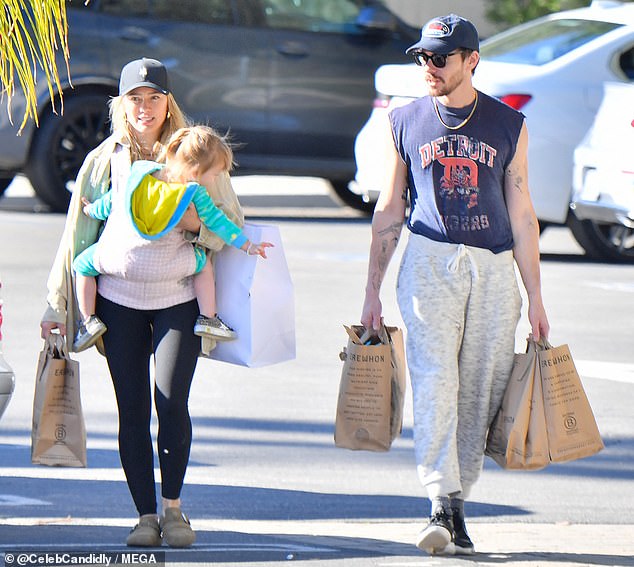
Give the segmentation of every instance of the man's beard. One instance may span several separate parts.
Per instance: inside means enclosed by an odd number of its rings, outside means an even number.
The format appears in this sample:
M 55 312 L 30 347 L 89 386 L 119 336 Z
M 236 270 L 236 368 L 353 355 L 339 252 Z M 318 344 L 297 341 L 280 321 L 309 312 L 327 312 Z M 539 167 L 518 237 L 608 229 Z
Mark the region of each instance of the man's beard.
M 459 85 L 461 84 L 461 80 L 456 80 L 455 76 L 447 78 L 449 80 L 445 80 L 440 78 L 434 78 L 436 82 L 433 86 L 429 85 L 428 81 L 428 91 L 431 96 L 438 97 L 449 95 L 456 90 Z

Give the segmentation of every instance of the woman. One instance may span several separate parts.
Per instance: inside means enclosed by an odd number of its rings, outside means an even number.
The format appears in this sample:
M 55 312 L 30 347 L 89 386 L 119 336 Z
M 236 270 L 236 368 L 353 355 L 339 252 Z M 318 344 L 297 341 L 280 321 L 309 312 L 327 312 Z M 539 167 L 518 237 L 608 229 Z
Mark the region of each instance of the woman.
M 188 396 L 200 348 L 200 338 L 194 335 L 193 329 L 198 310 L 192 281 L 191 244 L 184 238 L 182 230 L 174 230 L 169 238 L 151 241 L 126 235 L 116 246 L 126 247 L 120 262 L 98 280 L 97 315 L 109 328 L 98 347 L 106 357 L 113 382 L 119 413 L 119 451 L 128 486 L 140 517 L 127 539 L 128 546 L 155 547 L 165 542 L 172 547 L 188 547 L 195 541 L 195 534 L 180 507 L 180 495 L 188 462 L 191 443 L 191 422 L 188 410 Z M 122 69 L 118 96 L 112 99 L 110 107 L 112 134 L 88 155 L 79 172 L 60 245 L 48 281 L 48 306 L 41 323 L 43 338 L 54 329 L 72 338 L 80 317 L 74 290 L 73 258 L 97 240 L 101 223 L 82 214 L 82 197 L 92 201 L 111 189 L 114 195 L 124 194 L 131 163 L 139 159 L 155 160 L 169 137 L 187 122 L 170 92 L 167 71 L 160 61 L 145 58 L 130 62 Z M 162 516 L 157 515 L 156 489 L 153 467 L 154 456 L 150 431 L 151 404 L 149 367 L 152 354 L 155 362 L 154 398 L 159 425 L 158 448 L 161 473 Z M 208 187 L 215 203 L 240 227 L 245 221 L 226 172 L 218 177 L 214 187 Z M 194 213 L 181 222 L 181 227 L 200 232 L 197 241 L 212 250 L 219 250 L 225 243 L 202 226 Z

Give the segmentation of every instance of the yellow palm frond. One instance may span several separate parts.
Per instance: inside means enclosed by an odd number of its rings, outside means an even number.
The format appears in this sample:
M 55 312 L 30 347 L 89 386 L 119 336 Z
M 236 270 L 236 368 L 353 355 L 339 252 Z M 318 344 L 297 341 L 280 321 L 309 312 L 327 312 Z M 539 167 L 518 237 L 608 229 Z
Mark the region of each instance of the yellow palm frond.
M 66 0 L 3 0 L 0 9 L 0 82 L 2 89 L 0 101 L 7 104 L 8 119 L 12 121 L 12 101 L 16 92 L 16 83 L 24 95 L 25 107 L 19 130 L 19 134 L 31 117 L 38 125 L 36 86 L 38 72 L 43 72 L 48 88 L 53 112 L 56 113 L 55 98 L 59 97 L 61 110 L 63 111 L 63 99 L 56 57 L 58 51 L 62 53 L 68 70 L 69 56 L 67 36 Z

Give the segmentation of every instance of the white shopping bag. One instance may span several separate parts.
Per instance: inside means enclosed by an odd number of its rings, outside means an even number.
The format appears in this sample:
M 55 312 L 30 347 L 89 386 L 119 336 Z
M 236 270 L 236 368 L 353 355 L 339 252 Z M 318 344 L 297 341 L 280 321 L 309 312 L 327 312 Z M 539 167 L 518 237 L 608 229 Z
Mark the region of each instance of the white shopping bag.
M 275 364 L 296 358 L 294 298 L 294 291 L 286 260 L 278 226 L 245 223 L 244 232 L 251 242 L 271 242 L 275 247 L 267 249 L 267 259 L 248 255 L 232 246 L 225 246 L 217 255 L 214 266 L 216 285 L 217 308 L 219 316 L 236 331 L 238 339 L 231 341 L 217 342 L 216 347 L 207 356 L 212 359 L 249 367 L 257 367 Z

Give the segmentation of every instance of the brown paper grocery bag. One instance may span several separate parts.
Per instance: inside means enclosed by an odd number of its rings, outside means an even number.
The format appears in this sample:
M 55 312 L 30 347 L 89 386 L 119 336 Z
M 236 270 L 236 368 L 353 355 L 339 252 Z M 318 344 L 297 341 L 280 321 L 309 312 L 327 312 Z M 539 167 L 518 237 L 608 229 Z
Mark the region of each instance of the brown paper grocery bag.
M 402 429 L 404 404 L 407 378 L 407 369 L 405 353 L 403 332 L 400 328 L 394 327 L 384 327 L 391 347 L 392 380 L 391 385 L 391 435 L 392 441 L 401 434 Z
M 87 463 L 86 442 L 86 433 L 80 395 L 79 363 L 69 357 L 66 343 L 64 337 L 53 333 L 45 340 L 45 345 L 39 356 L 34 396 L 31 449 L 31 459 L 33 464 L 51 465 L 75 467 L 85 467 Z
M 526 353 L 515 354 L 512 372 L 502 403 L 489 429 L 484 453 L 489 456 L 505 469 L 524 470 L 536 470 L 545 467 L 549 462 L 548 441 L 541 385 L 537 365 L 537 351 L 535 342 L 528 340 Z
M 590 456 L 602 450 L 604 446 L 596 421 L 571 355 L 568 345 L 554 347 L 543 338 L 538 345 L 538 361 L 541 378 L 548 435 L 550 458 L 553 462 L 564 462 Z
M 383 327 L 377 335 L 370 334 L 361 326 L 345 327 L 349 337 L 347 346 L 340 356 L 344 361 L 338 397 L 334 437 L 336 446 L 356 450 L 388 451 L 393 441 L 401 432 L 402 426 L 406 373 L 402 331 L 394 327 Z

